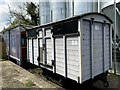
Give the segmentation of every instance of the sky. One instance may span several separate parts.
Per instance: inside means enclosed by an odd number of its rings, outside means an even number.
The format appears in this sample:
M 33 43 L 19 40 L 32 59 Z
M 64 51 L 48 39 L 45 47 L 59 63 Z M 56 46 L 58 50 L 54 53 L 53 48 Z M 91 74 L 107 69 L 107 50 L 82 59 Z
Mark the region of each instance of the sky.
M 38 3 L 39 0 L 0 0 L 0 33 L 2 31 L 4 27 L 7 28 L 8 26 L 7 22 L 9 22 L 7 20 L 9 16 L 9 9 L 8 4 L 10 6 L 11 10 L 18 10 L 18 6 L 24 2 L 30 2 L 30 1 Z

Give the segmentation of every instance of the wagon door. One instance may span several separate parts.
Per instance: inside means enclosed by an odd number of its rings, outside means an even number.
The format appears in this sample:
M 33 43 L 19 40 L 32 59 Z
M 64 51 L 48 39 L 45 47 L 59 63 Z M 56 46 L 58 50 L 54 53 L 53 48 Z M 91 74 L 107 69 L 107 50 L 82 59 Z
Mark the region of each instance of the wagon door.
M 29 44 L 28 45 L 29 51 L 28 49 L 29 54 L 28 52 L 28 58 L 30 63 L 33 63 L 33 59 L 32 52 L 32 39 L 28 39 Z
M 33 53 L 34 56 L 33 61 L 34 59 L 34 63 L 35 65 L 39 65 L 38 62 L 37 58 L 38 54 L 37 45 L 37 39 L 33 39 L 33 49 L 34 55 Z
M 64 46 L 64 41 L 63 37 L 57 37 L 53 38 L 55 39 L 55 54 L 56 68 L 56 73 L 60 74 L 61 75 L 65 76 L 65 55 L 64 57 L 65 53 Z
M 41 29 L 39 32 L 38 44 L 39 52 L 39 61 L 42 65 L 44 63 L 43 60 L 43 39 L 42 35 L 43 37 L 42 33 L 43 33 Z
M 51 29 L 46 29 L 45 32 L 45 36 L 44 38 L 45 42 L 45 46 L 44 44 L 45 48 L 44 46 L 45 50 L 44 48 L 45 54 L 45 64 L 52 66 L 52 46 L 51 33 Z

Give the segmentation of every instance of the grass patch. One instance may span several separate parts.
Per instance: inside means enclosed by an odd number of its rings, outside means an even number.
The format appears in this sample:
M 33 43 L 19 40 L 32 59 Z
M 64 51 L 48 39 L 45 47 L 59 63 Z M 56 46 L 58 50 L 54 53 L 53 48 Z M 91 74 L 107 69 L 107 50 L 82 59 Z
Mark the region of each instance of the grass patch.
M 35 84 L 31 81 L 29 81 L 23 85 L 27 86 L 25 87 L 35 86 Z

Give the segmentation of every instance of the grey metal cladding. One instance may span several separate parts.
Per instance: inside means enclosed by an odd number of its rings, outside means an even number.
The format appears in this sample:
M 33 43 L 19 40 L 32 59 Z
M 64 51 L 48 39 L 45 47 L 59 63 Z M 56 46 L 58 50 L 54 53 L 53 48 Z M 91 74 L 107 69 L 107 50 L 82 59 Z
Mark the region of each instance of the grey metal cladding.
M 53 0 L 52 1 L 51 3 L 50 1 L 50 10 L 52 10 L 52 21 L 56 21 L 60 20 L 65 19 L 65 15 L 66 9 L 65 4 L 67 3 L 63 2 L 56 2 Z

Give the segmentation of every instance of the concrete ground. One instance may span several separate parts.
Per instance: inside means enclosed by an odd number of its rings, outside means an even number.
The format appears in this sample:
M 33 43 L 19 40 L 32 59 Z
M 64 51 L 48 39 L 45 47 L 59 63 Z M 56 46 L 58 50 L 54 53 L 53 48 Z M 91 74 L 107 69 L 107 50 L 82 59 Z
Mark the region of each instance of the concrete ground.
M 43 77 L 36 77 L 38 76 L 27 71 L 21 67 L 17 65 L 10 61 L 0 61 L 0 75 L 1 73 L 0 78 L 0 88 L 34 88 L 32 89 L 39 88 L 61 88 L 60 86 L 56 85 L 57 84 L 51 82 L 51 83 L 48 82 L 43 79 L 41 78 Z M 120 88 L 120 76 L 119 76 L 112 74 L 108 74 L 109 87 L 106 88 L 113 88 L 117 89 Z M 76 87 L 78 89 L 85 89 L 87 86 L 87 88 L 91 88 L 92 87 L 86 84 L 87 83 L 83 84 L 76 84 L 70 81 L 71 82 L 64 83 L 65 86 L 66 84 L 66 88 L 64 89 L 74 89 Z M 103 86 L 103 82 L 100 81 L 100 80 L 93 83 L 93 85 L 94 88 L 97 88 L 101 90 L 102 89 L 107 89 Z
M 0 72 L 1 76 L 0 74 L 0 79 L 2 83 L 0 83 L 0 87 L 1 86 L 0 88 L 61 88 L 59 86 L 53 83 L 54 84 L 49 83 L 45 81 L 40 78 L 37 77 L 33 74 L 32 74 L 21 67 L 17 65 L 10 61 L 0 61 Z
M 120 75 L 120 62 L 115 63 L 117 64 L 117 68 L 116 66 L 117 70 L 118 75 Z
M 118 62 L 117 60 L 116 65 L 116 71 L 117 75 L 120 75 L 120 61 Z M 110 70 L 110 73 L 114 73 L 114 60 L 112 63 L 112 70 Z

